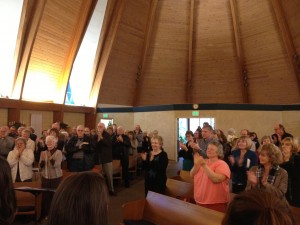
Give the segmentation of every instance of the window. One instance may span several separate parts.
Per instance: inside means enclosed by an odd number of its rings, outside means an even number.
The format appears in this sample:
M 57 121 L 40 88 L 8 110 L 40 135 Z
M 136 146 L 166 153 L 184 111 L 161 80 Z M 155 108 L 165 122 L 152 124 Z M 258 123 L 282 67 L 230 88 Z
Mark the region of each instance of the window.
M 185 136 L 185 132 L 188 130 L 190 130 L 193 132 L 195 132 L 199 125 L 202 129 L 204 121 L 205 122 L 208 122 L 214 129 L 215 125 L 215 119 L 213 118 L 178 118 L 178 126 L 177 130 L 178 136 L 178 141 L 186 142 Z
M 107 0 L 98 1 L 89 25 L 75 60 L 70 77 L 67 89 L 65 104 L 70 105 L 84 105 L 88 102 L 90 94 L 92 87 L 92 83 L 94 79 L 94 74 L 92 74 L 93 67 L 97 49 L 102 26 L 106 7 L 107 3 Z
M 0 86 L 0 97 L 11 97 L 12 91 L 15 72 L 16 63 L 15 56 L 15 51 L 18 33 L 21 14 L 22 10 L 23 0 L 0 0 L 0 30 L 2 31 L 0 37 L 0 81 L 1 79 Z

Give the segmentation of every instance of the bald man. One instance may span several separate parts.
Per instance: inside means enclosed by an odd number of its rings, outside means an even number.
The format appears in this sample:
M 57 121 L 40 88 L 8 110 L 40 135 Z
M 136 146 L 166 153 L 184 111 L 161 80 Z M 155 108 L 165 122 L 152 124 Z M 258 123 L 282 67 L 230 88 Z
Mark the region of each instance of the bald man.
M 276 146 L 279 146 L 280 145 L 282 140 L 287 137 L 292 137 L 294 136 L 289 133 L 288 134 L 285 130 L 285 127 L 281 124 L 280 123 L 276 123 L 274 126 L 274 130 L 275 132 L 272 136 L 273 141 Z

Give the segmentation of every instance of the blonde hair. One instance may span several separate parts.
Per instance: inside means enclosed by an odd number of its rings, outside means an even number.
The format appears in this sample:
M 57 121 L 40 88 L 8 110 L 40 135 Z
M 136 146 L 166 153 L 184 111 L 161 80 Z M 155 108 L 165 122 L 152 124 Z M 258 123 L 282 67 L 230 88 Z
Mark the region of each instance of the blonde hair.
M 237 146 L 238 144 L 241 140 L 247 141 L 246 142 L 246 149 L 250 150 L 248 149 L 250 149 L 252 144 L 252 140 L 247 136 L 241 136 L 237 141 Z
M 298 149 L 298 146 L 295 140 L 291 137 L 288 137 L 284 138 L 281 142 L 281 147 L 285 141 L 286 142 L 289 143 L 292 147 L 291 151 L 292 155 L 293 153 L 297 153 Z
M 163 144 L 163 138 L 161 136 L 157 135 L 156 135 L 151 138 L 151 142 L 154 140 L 158 140 L 158 141 L 161 147 Z

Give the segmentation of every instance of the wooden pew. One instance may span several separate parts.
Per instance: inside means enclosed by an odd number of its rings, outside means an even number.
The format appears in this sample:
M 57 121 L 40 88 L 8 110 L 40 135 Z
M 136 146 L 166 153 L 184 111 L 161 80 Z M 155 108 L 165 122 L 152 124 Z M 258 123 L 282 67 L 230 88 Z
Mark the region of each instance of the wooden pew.
M 194 190 L 194 186 L 192 183 L 184 182 L 182 181 L 169 178 L 168 177 L 166 184 L 166 193 L 164 193 L 168 196 L 176 198 L 190 202 L 193 202 Z
M 128 172 L 133 175 L 137 175 L 137 157 L 139 156 L 131 155 L 129 157 L 129 161 Z
M 194 184 L 192 183 L 194 183 L 194 179 L 190 176 L 190 172 L 189 171 L 181 170 L 179 174 L 179 175 L 172 177 L 172 179 L 173 179 L 186 182 Z
M 120 160 L 114 160 L 112 161 L 113 167 L 113 179 L 115 180 L 119 180 L 121 184 L 122 180 L 122 168 Z
M 181 225 L 185 224 L 192 225 L 220 225 L 224 214 L 216 211 L 212 210 L 193 204 L 170 197 L 149 191 L 146 199 L 139 200 L 126 203 L 122 205 L 123 211 L 123 220 L 144 220 L 155 224 L 166 225 Z
M 35 205 L 35 196 L 32 194 L 28 192 L 18 191 L 20 190 L 15 190 L 16 196 L 17 210 L 16 215 L 35 215 L 35 209 L 37 214 L 36 214 L 38 219 L 40 217 L 41 209 L 42 196 L 40 193 L 37 197 L 37 205 Z M 22 187 L 41 188 L 41 182 L 18 182 L 14 183 L 14 188 Z

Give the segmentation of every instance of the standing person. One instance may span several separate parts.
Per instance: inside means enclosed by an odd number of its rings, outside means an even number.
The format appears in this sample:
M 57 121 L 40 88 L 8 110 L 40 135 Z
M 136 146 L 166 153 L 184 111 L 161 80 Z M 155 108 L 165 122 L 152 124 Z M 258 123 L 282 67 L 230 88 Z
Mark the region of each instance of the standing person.
M 10 165 L 8 163 L 6 159 L 0 156 L 0 224 L 3 225 L 9 225 L 13 223 L 15 217 L 16 207 L 16 200 L 15 193 L 13 188 L 13 184 Z
M 91 172 L 83 172 L 68 177 L 60 184 L 54 195 L 52 202 L 47 225 L 85 225 L 83 224 L 92 225 L 108 225 L 108 207 L 109 199 L 105 180 L 99 173 Z
M 202 155 L 204 158 L 208 158 L 207 157 L 206 153 L 207 147 L 211 142 L 219 141 L 214 137 L 213 131 L 213 128 L 209 125 L 207 125 L 202 128 L 202 136 L 203 138 L 199 140 L 198 145 L 194 145 L 194 150 L 200 151 Z
M 260 142 L 261 145 L 273 143 L 273 141 L 271 137 L 272 136 L 264 135 L 261 139 L 261 144 Z
M 35 151 L 35 142 L 31 139 L 30 138 L 31 133 L 30 129 L 24 129 L 22 132 L 22 137 L 26 139 L 26 149 L 31 149 L 34 154 Z
M 289 133 L 288 134 L 285 130 L 285 127 L 281 124 L 280 123 L 276 123 L 274 126 L 274 130 L 275 132 L 272 136 L 273 142 L 276 146 L 280 146 L 281 141 L 285 138 L 288 137 L 293 137 L 293 135 Z
M 38 162 L 40 161 L 40 156 L 41 152 L 47 149 L 46 143 L 45 142 L 47 134 L 48 136 L 47 130 L 43 130 L 41 134 L 43 135 L 39 138 L 38 139 L 36 143 L 36 150 L 34 154 L 35 157 L 35 161 Z
M 7 157 L 9 153 L 13 148 L 14 147 L 14 143 L 15 139 L 14 138 L 7 135 L 7 131 L 5 127 L 3 125 L 0 129 L 0 156 L 7 158 Z
M 288 187 L 287 192 L 285 196 L 289 203 L 293 206 L 300 207 L 300 156 L 297 152 L 297 145 L 295 141 L 290 137 L 286 137 L 288 138 L 284 138 L 281 142 L 281 146 L 283 155 L 283 162 L 280 166 L 287 171 L 288 175 Z
M 232 192 L 237 194 L 245 190 L 247 183 L 247 171 L 253 166 L 257 165 L 258 161 L 256 153 L 250 150 L 250 149 L 252 142 L 250 138 L 248 137 L 243 136 L 239 138 L 237 145 L 238 145 L 238 149 L 234 150 L 228 158 L 230 163 L 229 163 L 232 174 Z
M 13 178 L 13 182 L 31 182 L 33 176 L 32 165 L 34 161 L 34 154 L 32 150 L 30 149 L 26 149 L 26 139 L 20 137 L 15 140 L 15 148 L 11 151 L 10 151 L 8 155 L 7 160 L 11 168 L 12 178 Z
M 199 132 L 198 128 L 194 133 L 194 138 L 196 143 L 197 143 L 201 140 L 199 139 L 202 139 L 201 129 L 202 131 L 201 127 Z
M 130 141 L 127 135 L 124 134 L 124 128 L 120 126 L 117 129 L 117 133 L 114 135 L 112 137 L 113 157 L 116 157 L 116 159 L 120 159 L 122 168 L 122 174 L 124 181 L 125 187 L 129 187 L 130 186 L 129 179 L 129 174 L 128 170 L 129 162 L 129 149 L 131 145 Z
M 194 143 L 194 136 L 192 131 L 186 131 L 186 133 L 185 135 L 187 140 L 186 144 L 184 144 L 181 142 L 180 141 L 180 146 L 181 150 L 178 153 L 178 157 L 182 157 L 183 159 L 182 170 L 189 171 L 191 170 L 194 164 L 193 159 L 193 147 L 192 147 Z
M 106 176 L 107 181 L 109 189 L 109 194 L 113 196 L 117 196 L 114 190 L 113 181 L 113 174 L 112 153 L 112 146 L 111 137 L 109 133 L 105 130 L 105 124 L 100 122 L 97 126 L 97 133 L 94 137 L 95 143 L 95 151 L 98 156 L 99 160 L 99 164 L 102 165 L 102 168 Z
M 206 153 L 208 158 L 206 159 L 198 153 L 199 152 L 194 153 L 194 166 L 190 172 L 191 176 L 194 177 L 194 198 L 197 204 L 207 208 L 222 212 L 225 212 L 227 205 L 229 201 L 229 188 L 230 170 L 228 165 L 222 160 L 223 156 L 223 152 L 222 145 L 217 141 L 208 144 Z
M 166 189 L 166 184 L 167 178 L 166 171 L 168 164 L 168 156 L 166 152 L 162 150 L 163 140 L 161 136 L 153 136 L 151 139 L 152 150 L 148 154 L 147 152 L 141 153 L 141 157 L 143 161 L 143 166 L 145 170 L 145 195 L 147 196 L 148 191 L 158 192 L 156 193 L 164 194 Z
M 134 131 L 134 136 L 137 141 L 137 150 L 139 153 L 142 149 L 143 145 L 142 146 L 143 138 L 143 133 L 141 128 L 140 125 L 136 125 Z
M 18 135 L 17 131 L 16 126 L 15 127 L 14 125 L 10 127 L 8 135 L 9 136 L 15 139 L 19 136 Z
M 81 171 L 91 170 L 94 166 L 94 148 L 92 144 L 91 139 L 90 137 L 85 135 L 84 132 L 84 126 L 82 125 L 78 125 L 76 130 L 77 134 L 76 136 L 72 136 L 69 140 L 65 146 L 65 149 L 67 153 L 68 161 L 68 167 L 71 172 L 83 172 Z
M 42 181 L 42 188 L 56 189 L 61 181 L 62 179 L 62 171 L 61 167 L 62 159 L 62 154 L 61 150 L 57 149 L 57 144 L 58 140 L 57 137 L 55 137 L 51 135 L 47 136 L 45 141 L 47 148 L 47 150 L 41 152 L 40 160 L 39 165 L 41 169 Z M 42 209 L 41 216 L 40 220 L 41 220 L 48 216 L 48 214 L 53 196 L 53 192 L 44 192 L 42 195 Z
M 128 131 L 128 132 L 127 136 L 129 137 L 131 145 L 129 151 L 129 155 L 133 155 L 136 156 L 137 154 L 137 150 L 138 142 L 133 131 Z
M 246 129 L 242 129 L 240 132 L 240 137 L 249 137 L 250 139 L 250 131 Z M 256 152 L 257 149 L 256 148 L 255 141 L 254 143 L 251 139 L 251 144 L 252 142 L 250 149 L 251 150 L 254 152 Z
M 140 151 L 138 148 L 138 153 L 144 152 L 148 152 L 151 144 L 150 138 L 147 134 L 147 131 L 143 131 L 143 137 L 142 148 Z
M 246 190 L 254 188 L 279 189 L 277 190 L 281 192 L 283 198 L 287 191 L 288 179 L 288 173 L 278 165 L 282 163 L 282 154 L 279 148 L 273 144 L 266 144 L 261 146 L 259 150 L 259 156 L 260 164 L 251 168 L 248 172 L 248 178 Z

